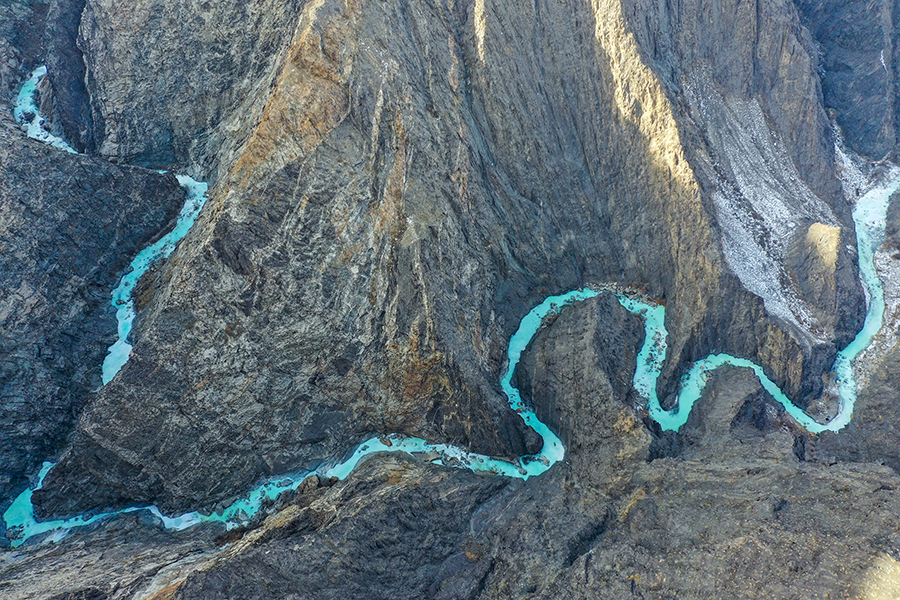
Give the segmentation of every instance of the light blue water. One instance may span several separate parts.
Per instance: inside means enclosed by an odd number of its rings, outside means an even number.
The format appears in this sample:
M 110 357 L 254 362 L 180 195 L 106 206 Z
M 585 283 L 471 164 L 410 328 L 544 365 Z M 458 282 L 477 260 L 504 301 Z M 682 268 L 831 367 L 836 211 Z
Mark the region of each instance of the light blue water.
M 135 316 L 132 292 L 136 283 L 156 261 L 167 258 L 193 225 L 206 200 L 207 184 L 179 174 L 176 179 L 187 192 L 187 199 L 172 231 L 140 252 L 130 264 L 129 270 L 112 294 L 111 302 L 117 317 L 118 340 L 110 347 L 102 367 L 102 383 L 107 384 L 128 360 L 132 346 L 127 342 Z M 173 518 L 163 515 L 155 506 L 130 508 L 112 513 L 102 513 L 90 517 L 80 516 L 69 519 L 39 522 L 35 519 L 31 500 L 33 491 L 40 488 L 53 463 L 44 463 L 35 487 L 21 493 L 3 515 L 8 527 L 20 528 L 22 537 L 14 542 L 15 547 L 31 536 L 54 531 L 61 532 L 70 529 L 85 526 L 112 515 L 147 510 L 161 519 L 166 528 L 181 529 L 199 523 L 199 519 L 192 513 Z M 65 140 L 52 135 L 43 128 L 45 121 L 38 109 L 35 100 L 37 86 L 48 70 L 42 65 L 35 70 L 19 92 L 14 107 L 14 115 L 29 137 L 71 153 L 77 153 Z M 226 514 L 224 518 L 234 517 L 244 506 L 236 502 L 235 511 Z M 251 494 L 249 502 L 254 502 L 255 495 Z
M 118 339 L 110 348 L 102 366 L 102 384 L 107 384 L 127 362 L 132 348 L 128 341 L 135 315 L 132 291 L 139 280 L 154 263 L 169 256 L 177 244 L 187 233 L 193 225 L 206 200 L 207 184 L 196 181 L 186 175 L 177 175 L 178 181 L 187 192 L 187 200 L 180 213 L 175 228 L 155 243 L 142 250 L 129 265 L 129 270 L 112 294 L 112 305 L 117 317 Z M 14 107 L 14 116 L 30 137 L 71 153 L 78 153 L 64 140 L 44 130 L 45 119 L 40 113 L 35 100 L 36 91 L 41 79 L 47 74 L 46 66 L 39 66 L 23 85 L 17 97 Z
M 132 347 L 128 340 L 135 316 L 134 303 L 132 293 L 135 286 L 140 279 L 154 263 L 169 256 L 177 244 L 190 230 L 206 201 L 207 184 L 196 181 L 186 175 L 177 175 L 177 179 L 188 194 L 187 200 L 180 213 L 174 228 L 159 240 L 141 251 L 130 264 L 129 270 L 112 293 L 112 305 L 116 313 L 118 325 L 118 339 L 110 348 L 102 366 L 102 383 L 107 385 L 128 361 Z
M 73 153 L 78 153 L 66 141 L 59 137 L 52 135 L 43 128 L 45 121 L 39 112 L 35 100 L 35 92 L 40 81 L 47 73 L 46 67 L 42 66 L 36 69 L 25 83 L 17 96 L 13 112 L 14 117 L 26 131 L 29 137 L 46 143 L 58 149 Z
M 821 425 L 792 403 L 766 375 L 761 367 L 745 359 L 723 354 L 711 355 L 695 363 L 683 379 L 677 406 L 671 411 L 662 410 L 656 390 L 667 351 L 664 307 L 621 293 L 615 295 L 624 308 L 644 319 L 645 339 L 637 358 L 634 387 L 648 402 L 649 415 L 665 430 L 678 430 L 686 421 L 694 404 L 702 393 L 711 372 L 724 364 L 753 370 L 766 390 L 804 427 L 814 433 L 839 430 L 851 421 L 856 389 L 852 366 L 853 359 L 869 345 L 882 324 L 885 305 L 882 284 L 875 271 L 874 252 L 883 239 L 888 199 L 900 186 L 900 175 L 887 185 L 871 191 L 858 201 L 853 216 L 856 225 L 861 276 L 868 291 L 870 300 L 864 327 L 848 347 L 839 352 L 834 366 L 835 382 L 840 398 L 839 413 L 827 423 Z M 524 479 L 541 474 L 564 457 L 565 450 L 559 438 L 526 407 L 511 380 L 522 353 L 538 331 L 547 316 L 559 312 L 567 306 L 597 296 L 603 291 L 580 289 L 546 299 L 523 318 L 508 347 L 508 367 L 500 382 L 510 405 L 542 438 L 543 446 L 540 454 L 523 456 L 513 461 L 484 456 L 447 444 L 432 444 L 422 439 L 395 434 L 372 438 L 359 445 L 348 459 L 314 472 L 325 477 L 347 478 L 363 457 L 378 452 L 402 452 L 425 455 L 436 464 Z M 14 548 L 35 535 L 56 532 L 50 539 L 59 539 L 67 530 L 85 526 L 111 516 L 145 510 L 158 517 L 167 529 L 181 530 L 203 522 L 219 522 L 231 527 L 246 522 L 259 512 L 265 499 L 273 499 L 283 492 L 296 489 L 310 473 L 301 473 L 268 479 L 218 514 L 204 515 L 196 511 L 168 518 L 155 506 L 133 507 L 113 512 L 40 522 L 35 519 L 32 498 L 33 491 L 40 488 L 53 463 L 45 462 L 34 488 L 23 491 L 2 516 L 7 526 L 15 535 Z M 119 342 L 113 345 L 103 367 L 103 381 L 108 382 L 127 360 L 131 347 L 127 342 L 134 316 L 132 291 L 136 282 L 153 261 L 167 256 L 192 225 L 205 199 L 206 185 L 181 176 L 179 182 L 188 189 L 189 199 L 174 231 L 138 255 L 132 269 L 112 295 L 119 320 Z M 22 90 L 32 95 L 40 77 L 40 68 Z M 33 112 L 40 119 L 32 98 L 31 104 L 21 100 L 22 114 Z

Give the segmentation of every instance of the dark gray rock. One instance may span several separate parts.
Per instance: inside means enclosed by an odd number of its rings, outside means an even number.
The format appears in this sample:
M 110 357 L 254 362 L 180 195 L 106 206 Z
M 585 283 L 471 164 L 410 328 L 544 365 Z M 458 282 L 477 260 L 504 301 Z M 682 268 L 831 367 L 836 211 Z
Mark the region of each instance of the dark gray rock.
M 200 573 L 192 576 L 178 588 L 175 598 L 239 597 L 250 598 L 268 597 L 334 599 L 357 597 L 415 599 L 429 597 L 449 597 L 447 587 L 476 588 L 490 569 L 490 560 L 478 561 L 485 550 L 473 537 L 469 526 L 474 515 L 485 509 L 484 503 L 509 484 L 497 478 L 445 469 L 430 468 L 408 458 L 393 456 L 368 459 L 348 481 L 337 484 L 306 508 L 291 507 L 269 519 L 260 531 L 251 532 Z
M 887 212 L 885 235 L 888 246 L 893 252 L 900 251 L 900 193 L 895 193 L 890 199 Z
M 666 305 L 669 351 L 659 393 L 671 404 L 687 366 L 711 352 L 727 352 L 759 362 L 799 405 L 827 409 L 827 371 L 836 352 L 861 326 L 863 301 L 856 274 L 850 202 L 840 194 L 827 101 L 858 149 L 890 147 L 890 74 L 865 78 L 891 10 L 879 3 L 858 22 L 807 30 L 802 23 L 826 23 L 837 5 L 756 0 L 555 2 L 264 0 L 248 3 L 175 2 L 54 2 L 47 20 L 47 59 L 60 71 L 45 85 L 43 102 L 61 128 L 107 159 L 157 166 L 181 163 L 215 183 L 209 206 L 176 253 L 140 283 L 134 357 L 114 381 L 92 397 L 62 458 L 35 499 L 41 514 L 63 514 L 153 501 L 169 512 L 222 505 L 265 477 L 337 460 L 374 433 L 401 432 L 511 457 L 538 449 L 498 389 L 508 340 L 524 314 L 546 296 L 597 281 L 633 286 Z M 158 558 L 167 543 L 152 535 L 110 543 L 115 564 L 96 555 L 106 530 L 135 535 L 130 518 L 72 535 L 91 548 L 71 563 L 85 575 L 36 580 L 65 561 L 36 545 L 17 554 L 7 589 L 20 597 L 76 596 L 478 598 L 865 597 L 897 553 L 898 476 L 886 466 L 832 460 L 895 461 L 893 354 L 860 399 L 857 421 L 839 436 L 814 438 L 798 431 L 745 370 L 718 371 L 680 434 L 662 434 L 651 422 L 630 384 L 643 333 L 640 321 L 605 296 L 566 309 L 532 342 L 515 377 L 524 394 L 567 444 L 567 459 L 543 476 L 523 483 L 439 468 L 400 456 L 371 457 L 344 483 L 312 481 L 274 503 L 268 516 L 217 540 L 231 546 L 191 563 L 180 551 Z M 83 311 L 68 325 L 19 294 L 18 313 L 83 341 L 35 358 L 23 355 L 35 334 L 16 334 L 14 366 L 50 361 L 52 386 L 96 385 L 102 323 Z M 77 241 L 107 244 L 68 261 L 114 272 L 151 230 L 130 229 L 111 255 L 93 204 L 84 207 L 92 222 L 63 215 Z M 55 152 L 58 169 L 125 178 L 94 191 L 173 189 L 172 179 Z M 5 32 L 6 52 L 20 70 L 41 53 Z M 72 249 L 66 238 L 19 253 L 38 261 Z M 38 8 L 19 2 L 4 31 L 20 32 Z M 842 38 L 866 46 L 857 57 L 814 44 Z M 32 466 L 41 453 L 24 417 L 17 422 Z M 165 582 L 129 559 L 150 553 Z M 61 383 L 54 377 L 65 360 L 83 370 Z M 48 432 L 54 445 L 64 438 L 72 416 Z M 37 175 L 0 164 L 20 182 Z M 32 285 L 39 295 L 54 287 L 42 279 Z M 19 390 L 36 375 L 12 377 Z M 850 74 L 832 76 L 846 58 Z M 897 238 L 895 207 L 888 235 Z M 83 295 L 100 299 L 99 284 Z M 32 222 L 14 214 L 12 227 Z M 85 323 L 101 323 L 84 338 Z
M 21 84 L 24 74 L 38 65 L 43 49 L 43 35 L 49 6 L 48 2 L 37 0 L 11 0 L 4 3 L 2 12 L 0 12 L 0 97 L 4 103 L 13 97 L 15 88 Z
M 895 30 L 898 8 L 891 0 L 866 1 L 856 0 L 795 0 L 805 23 L 821 49 L 821 67 L 825 106 L 835 111 L 836 122 L 842 129 L 850 146 L 860 153 L 878 160 L 894 149 L 897 140 L 896 103 L 898 56 L 896 51 L 897 37 Z
M 879 358 L 868 385 L 859 395 L 854 411 L 854 420 L 843 430 L 835 434 L 823 432 L 811 448 L 811 459 L 829 463 L 837 461 L 884 463 L 900 473 L 900 435 L 896 425 L 900 416 L 898 405 L 898 369 L 900 365 L 900 349 L 894 347 L 886 356 Z
M 85 85 L 86 69 L 82 53 L 78 45 L 78 31 L 86 0 L 54 0 L 51 4 L 47 19 L 45 64 L 47 68 L 48 101 L 42 108 L 42 114 L 46 115 L 52 123 L 56 134 L 65 139 L 78 151 L 91 153 L 95 151 L 94 129 L 88 92 Z
M 791 187 L 790 175 L 798 176 L 843 218 L 850 216 L 841 205 L 840 190 L 833 171 L 834 155 L 830 125 L 822 104 L 822 91 L 817 72 L 819 68 L 818 53 L 810 33 L 802 25 L 797 10 L 789 0 L 762 2 L 754 0 L 727 0 L 712 3 L 692 2 L 669 6 L 643 0 L 623 2 L 623 10 L 640 43 L 646 61 L 653 66 L 669 92 L 676 110 L 685 108 L 688 114 L 679 120 L 694 169 L 704 171 L 702 164 L 710 159 L 715 172 L 709 184 L 721 187 L 721 177 L 741 188 L 740 173 L 728 173 L 745 167 L 733 153 L 742 143 L 737 132 L 730 131 L 736 121 L 749 135 L 756 128 L 768 129 L 769 140 L 782 145 L 782 151 L 797 173 L 783 172 L 783 165 L 772 162 L 754 175 L 767 179 L 773 176 L 782 180 L 773 187 Z M 765 124 L 758 123 L 748 108 L 756 103 L 764 115 Z
M 176 216 L 185 195 L 172 176 L 129 167 L 121 167 L 52 149 L 25 137 L 9 117 L 1 117 L 0 132 L 0 352 L 0 403 L 4 407 L 0 421 L 0 504 L 22 488 L 26 477 L 60 450 L 86 402 L 100 386 L 100 368 L 108 346 L 116 339 L 116 320 L 110 304 L 111 292 L 131 258 Z
M 85 7 L 79 23 L 78 48 L 83 54 L 86 71 L 86 86 L 90 101 L 93 138 L 98 153 L 111 160 L 161 169 L 200 162 L 209 174 L 212 165 L 229 154 L 229 149 L 243 144 L 265 104 L 265 99 L 284 46 L 297 26 L 297 14 L 305 2 L 298 0 L 272 0 L 216 2 L 189 0 L 161 3 L 146 1 L 124 5 L 106 0 L 81 0 Z
M 63 539 L 41 545 L 5 551 L 0 555 L 0 590 L 6 600 L 122 600 L 136 598 L 168 599 L 171 595 L 172 585 L 214 558 L 221 543 L 216 536 L 222 532 L 221 528 L 194 529 L 182 532 L 165 531 L 143 513 L 106 522 L 86 530 L 72 531 Z
M 636 422 L 634 411 L 646 413 L 644 402 L 634 391 L 632 385 L 637 355 L 644 340 L 644 326 L 639 318 L 627 312 L 611 294 L 605 294 L 563 310 L 550 327 L 539 332 L 520 362 L 514 380 L 524 399 L 534 406 L 537 416 L 559 434 L 567 449 L 566 461 L 576 473 L 590 474 L 605 481 L 608 488 L 613 489 L 613 482 L 621 478 L 627 479 L 634 462 L 645 461 L 650 438 L 645 429 Z M 623 453 L 629 437 L 634 435 L 632 452 L 627 456 L 627 465 L 609 460 L 615 455 L 610 446 Z

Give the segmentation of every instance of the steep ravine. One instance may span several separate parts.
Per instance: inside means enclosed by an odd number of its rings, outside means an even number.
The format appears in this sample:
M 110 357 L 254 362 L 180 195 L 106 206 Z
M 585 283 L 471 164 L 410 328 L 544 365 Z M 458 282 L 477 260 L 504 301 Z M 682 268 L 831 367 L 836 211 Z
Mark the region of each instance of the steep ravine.
M 73 427 L 82 408 L 100 385 L 99 365 L 115 333 L 115 319 L 109 310 L 108 293 L 136 250 L 150 241 L 173 217 L 184 196 L 173 177 L 129 167 L 119 167 L 93 158 L 72 155 L 27 139 L 10 116 L 0 119 L 0 242 L 4 249 L 0 256 L 0 356 L 0 397 L 4 409 L 0 425 L 0 506 L 19 493 L 29 477 L 37 472 L 42 461 L 57 455 Z

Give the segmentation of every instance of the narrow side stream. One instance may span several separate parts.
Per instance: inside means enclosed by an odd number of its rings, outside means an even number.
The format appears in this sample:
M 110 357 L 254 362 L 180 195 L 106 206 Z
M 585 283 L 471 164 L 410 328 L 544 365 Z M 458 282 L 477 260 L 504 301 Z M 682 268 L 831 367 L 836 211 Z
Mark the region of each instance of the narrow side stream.
M 597 296 L 600 292 L 588 288 L 549 298 L 528 313 L 511 339 L 508 351 L 509 366 L 501 384 L 506 392 L 511 406 L 544 440 L 540 454 L 523 456 L 514 461 L 490 457 L 447 444 L 432 444 L 423 439 L 397 434 L 373 437 L 360 444 L 352 454 L 342 462 L 310 472 L 305 472 L 269 478 L 220 513 L 206 514 L 194 511 L 174 517 L 164 516 L 156 506 L 131 507 L 118 511 L 40 522 L 35 517 L 32 499 L 33 491 L 41 488 L 44 479 L 54 465 L 49 462 L 44 463 L 35 487 L 22 492 L 3 515 L 7 528 L 14 531 L 12 546 L 16 547 L 31 537 L 49 532 L 57 532 L 47 539 L 58 539 L 68 530 L 88 525 L 111 516 L 146 510 L 158 517 L 167 529 L 180 530 L 202 523 L 216 522 L 223 523 L 230 528 L 245 523 L 260 511 L 263 501 L 274 499 L 283 492 L 297 489 L 308 476 L 315 474 L 325 477 L 347 478 L 364 456 L 379 452 L 403 452 L 433 457 L 432 463 L 523 479 L 542 474 L 564 457 L 564 446 L 557 436 L 522 402 L 517 389 L 509 382 L 524 349 L 540 328 L 545 317 L 573 303 Z
M 186 175 L 177 175 L 178 181 L 187 192 L 187 200 L 180 212 L 175 228 L 160 239 L 140 252 L 129 265 L 129 270 L 112 293 L 112 305 L 116 312 L 118 327 L 118 339 L 110 348 L 102 366 L 102 385 L 108 384 L 127 362 L 133 347 L 128 341 L 135 316 L 134 303 L 132 293 L 137 283 L 154 263 L 168 258 L 178 243 L 190 230 L 206 201 L 207 184 L 196 181 Z
M 52 134 L 44 128 L 46 121 L 40 113 L 35 99 L 38 85 L 43 77 L 47 75 L 47 69 L 44 65 L 34 70 L 31 76 L 25 83 L 17 96 L 13 111 L 13 116 L 31 138 L 48 144 L 58 149 L 77 154 L 76 150 L 69 145 L 65 140 Z

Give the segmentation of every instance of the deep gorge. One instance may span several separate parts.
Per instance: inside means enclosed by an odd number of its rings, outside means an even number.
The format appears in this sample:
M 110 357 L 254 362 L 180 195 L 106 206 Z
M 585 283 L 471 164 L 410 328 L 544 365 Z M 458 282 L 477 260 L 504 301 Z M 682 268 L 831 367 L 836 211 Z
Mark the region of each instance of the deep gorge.
M 9 597 L 184 598 L 284 598 L 891 597 L 896 585 L 896 452 L 897 203 L 892 202 L 896 136 L 894 3 L 733 1 L 657 3 L 634 0 L 539 0 L 533 3 L 296 1 L 129 3 L 13 0 L 0 19 L 0 84 L 6 99 L 0 122 L 0 276 L 0 387 L 5 414 L 0 421 L 0 509 L 6 514 L 27 487 L 36 522 L 81 518 L 87 526 L 30 537 L 8 519 L 0 586 Z M 133 284 L 134 319 L 122 370 L 110 378 L 99 367 L 118 334 L 111 295 L 142 248 L 162 244 L 186 198 L 174 172 L 209 183 L 208 199 L 182 240 Z M 14 103 L 30 73 L 44 63 L 48 74 L 35 82 L 34 131 L 20 128 Z M 884 233 L 871 238 L 853 211 L 878 193 Z M 454 469 L 476 456 L 493 457 L 484 468 L 542 475 L 525 480 Z M 524 419 L 566 447 L 554 457 L 534 458 L 546 444 Z M 415 450 L 356 459 L 380 446 Z M 881 314 L 875 271 L 883 283 L 883 327 L 872 315 Z M 548 297 L 558 305 L 527 316 Z M 77 154 L 46 145 L 64 139 Z M 640 316 L 657 315 L 655 334 Z

